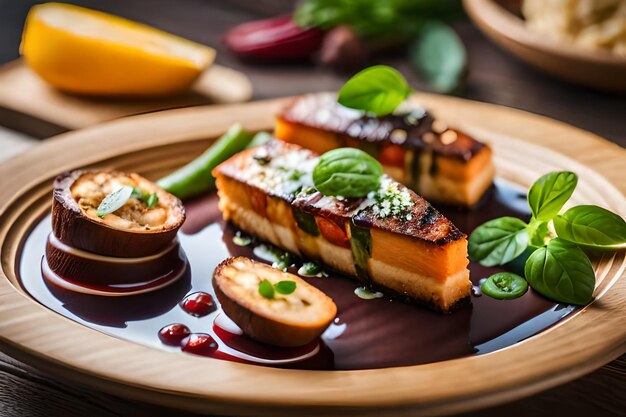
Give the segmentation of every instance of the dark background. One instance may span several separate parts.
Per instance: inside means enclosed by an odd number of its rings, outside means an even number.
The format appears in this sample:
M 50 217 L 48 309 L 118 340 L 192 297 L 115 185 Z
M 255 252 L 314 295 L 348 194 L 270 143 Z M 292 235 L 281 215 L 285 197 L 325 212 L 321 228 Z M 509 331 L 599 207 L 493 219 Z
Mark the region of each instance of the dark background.
M 221 46 L 220 38 L 227 29 L 241 22 L 288 13 L 293 8 L 293 0 L 269 0 L 85 0 L 69 2 L 117 14 L 217 48 L 218 52 L 217 62 L 244 72 L 252 79 L 255 99 L 292 95 L 306 92 L 338 89 L 347 76 L 308 64 L 272 66 L 254 66 L 237 61 Z M 455 27 L 468 49 L 470 71 L 462 97 L 517 108 L 551 117 L 593 132 L 626 147 L 626 96 L 609 95 L 558 81 L 531 68 L 492 45 L 468 22 L 459 22 Z M 175 411 L 117 398 L 65 383 L 0 354 L 0 416 L 147 416 L 186 415 Z M 626 355 L 581 379 L 523 400 L 466 416 L 519 416 L 590 415 L 597 416 L 626 415 Z M 0 0 L 0 65 L 18 57 L 18 49 L 23 22 L 30 7 L 37 2 L 28 0 Z M 395 56 L 383 57 L 380 61 L 398 67 L 416 88 L 425 88 L 414 75 L 401 52 Z

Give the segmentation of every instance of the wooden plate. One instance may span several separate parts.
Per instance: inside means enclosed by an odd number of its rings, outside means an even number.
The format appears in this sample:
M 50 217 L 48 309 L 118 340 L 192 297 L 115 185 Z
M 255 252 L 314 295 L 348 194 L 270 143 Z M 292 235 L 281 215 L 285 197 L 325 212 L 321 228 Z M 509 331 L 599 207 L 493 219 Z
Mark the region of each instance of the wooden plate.
M 626 92 L 626 58 L 599 51 L 591 51 L 538 34 L 528 31 L 519 13 L 521 0 L 463 0 L 464 7 L 471 19 L 484 34 L 497 44 L 519 58 L 540 69 L 559 78 L 582 85 L 610 92 Z
M 197 80 L 189 93 L 168 98 L 145 100 L 122 100 L 79 97 L 63 93 L 53 88 L 37 76 L 22 60 L 18 59 L 0 67 L 0 124 L 36 137 L 47 137 L 70 130 L 87 127 L 106 121 L 126 116 L 168 109 L 210 104 L 228 104 L 248 101 L 252 95 L 252 87 L 248 78 L 241 72 L 219 65 L 213 65 Z
M 60 136 L 0 166 L 0 246 L 2 273 L 0 280 L 0 347 L 7 353 L 61 377 L 122 396 L 193 410 L 220 414 L 287 415 L 429 415 L 475 409 L 523 397 L 579 377 L 626 352 L 626 262 L 624 253 L 606 256 L 596 264 L 598 286 L 595 301 L 544 332 L 508 348 L 488 354 L 423 365 L 359 371 L 307 371 L 268 368 L 183 355 L 176 355 L 114 338 L 57 315 L 29 298 L 18 285 L 17 270 L 21 246 L 32 225 L 50 208 L 51 180 L 61 171 L 82 166 L 112 166 L 135 169 L 154 179 L 202 152 L 210 141 L 237 120 L 251 130 L 270 129 L 276 112 L 286 101 L 275 100 L 236 105 L 183 109 L 126 118 Z M 494 145 L 498 175 L 527 188 L 541 174 L 554 169 L 569 169 L 579 174 L 580 181 L 572 203 L 596 203 L 626 216 L 624 166 L 626 151 L 587 132 L 536 115 L 492 105 L 422 94 L 418 99 L 443 118 Z

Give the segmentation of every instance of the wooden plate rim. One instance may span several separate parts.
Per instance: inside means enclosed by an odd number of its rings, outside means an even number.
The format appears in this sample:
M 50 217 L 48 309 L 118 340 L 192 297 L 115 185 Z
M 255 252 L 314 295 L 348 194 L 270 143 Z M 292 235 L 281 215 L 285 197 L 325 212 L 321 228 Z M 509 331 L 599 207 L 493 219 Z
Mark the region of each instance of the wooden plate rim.
M 491 405 L 529 395 L 587 373 L 626 352 L 626 316 L 624 264 L 618 265 L 612 285 L 604 290 L 601 298 L 573 317 L 542 333 L 508 348 L 489 354 L 423 365 L 375 370 L 327 372 L 273 369 L 174 354 L 127 342 L 90 329 L 50 311 L 16 289 L 9 281 L 15 274 L 16 260 L 2 256 L 2 276 L 0 280 L 0 345 L 16 357 L 54 371 L 59 375 L 118 394 L 190 409 L 236 414 L 254 409 L 257 414 L 292 414 L 294 409 L 335 414 L 356 412 L 394 415 L 453 412 Z M 121 119 L 98 126 L 62 135 L 0 166 L 0 245 L 15 244 L 16 233 L 23 235 L 28 225 L 13 222 L 21 215 L 18 208 L 36 205 L 39 215 L 45 211 L 50 179 L 63 170 L 98 162 L 151 147 L 217 136 L 233 122 L 241 121 L 246 128 L 257 130 L 270 128 L 272 115 L 284 104 L 286 98 L 252 103 L 173 110 Z M 612 206 L 623 215 L 626 207 L 623 161 L 626 151 L 592 134 L 546 118 L 507 108 L 448 97 L 420 95 L 419 100 L 452 119 L 474 115 L 473 124 L 482 124 L 502 135 L 521 138 L 529 143 L 541 143 L 543 134 L 556 139 L 542 145 L 558 152 L 605 178 Z M 81 164 L 66 160 L 64 154 L 70 148 L 83 159 Z M 583 148 L 593 148 L 594 152 L 578 152 Z M 577 337 L 578 331 L 585 331 L 586 338 Z M 191 369 L 201 371 L 188 375 Z M 195 131 L 194 137 L 185 132 Z

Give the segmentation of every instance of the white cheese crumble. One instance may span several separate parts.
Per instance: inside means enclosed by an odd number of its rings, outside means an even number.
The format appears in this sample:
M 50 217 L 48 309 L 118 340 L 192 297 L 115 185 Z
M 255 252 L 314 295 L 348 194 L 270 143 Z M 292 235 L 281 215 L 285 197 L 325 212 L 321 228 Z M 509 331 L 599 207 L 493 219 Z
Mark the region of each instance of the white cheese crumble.
M 412 215 L 409 210 L 414 203 L 408 190 L 404 189 L 400 190 L 399 184 L 387 176 L 382 176 L 379 189 L 368 194 L 368 200 L 373 201 L 372 208 L 374 214 L 381 218 L 393 217 L 408 221 L 412 220 Z

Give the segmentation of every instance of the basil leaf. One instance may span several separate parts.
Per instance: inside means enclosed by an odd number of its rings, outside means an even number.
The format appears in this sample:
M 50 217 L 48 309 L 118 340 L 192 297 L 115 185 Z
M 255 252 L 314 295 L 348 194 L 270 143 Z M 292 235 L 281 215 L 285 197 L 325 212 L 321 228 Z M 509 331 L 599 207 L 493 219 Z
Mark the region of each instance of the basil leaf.
M 356 74 L 345 83 L 339 92 L 337 101 L 343 106 L 368 112 L 373 113 L 378 116 L 382 116 L 392 113 L 412 92 L 405 79 L 398 71 L 388 66 L 380 65 L 376 65 L 365 69 Z
M 101 217 L 114 212 L 120 208 L 130 199 L 134 189 L 132 186 L 126 185 L 113 192 L 109 194 L 104 198 L 100 204 L 97 209 L 97 215 Z
M 529 258 L 525 267 L 525 273 L 527 281 L 533 289 L 546 297 L 559 302 L 581 305 L 586 304 L 591 300 L 595 285 L 595 275 L 591 263 L 583 251 L 575 244 L 557 237 L 551 240 L 546 247 L 537 249 Z
M 511 261 L 520 255 L 527 247 L 529 243 L 529 236 L 526 229 L 527 224 L 519 219 L 511 217 L 502 217 L 487 222 L 480 226 L 471 233 L 468 243 L 468 251 L 471 259 L 478 262 L 482 265 L 489 266 L 501 265 Z
M 578 178 L 573 172 L 562 171 L 564 172 L 551 172 L 539 178 L 531 187 L 528 194 L 528 202 L 533 215 L 535 219 L 546 221 L 550 220 L 557 215 L 563 206 L 571 196 L 577 184 Z
M 269 280 L 265 279 L 260 283 L 259 282 L 258 290 L 259 294 L 268 299 L 273 299 L 274 297 L 274 288 Z
M 274 290 L 279 293 L 284 295 L 288 295 L 294 292 L 296 288 L 296 282 L 294 281 L 288 280 L 284 280 L 274 284 Z
M 560 238 L 583 245 L 600 246 L 613 246 L 626 243 L 626 222 L 618 215 L 606 209 L 593 205 L 582 205 L 571 208 L 562 215 L 557 216 L 553 221 L 556 233 Z
M 380 178 L 383 174 L 382 166 L 378 161 L 359 149 L 351 148 L 339 148 L 328 152 L 322 155 L 314 169 L 312 174 L 314 185 L 323 195 L 351 197 L 364 197 L 370 192 L 378 189 L 380 184 Z
M 467 65 L 467 55 L 464 45 L 454 30 L 446 24 L 436 21 L 429 21 L 423 27 L 417 39 L 410 47 L 409 51 L 411 63 L 417 71 L 433 90 L 442 93 L 449 93 L 457 90 L 466 73 Z

